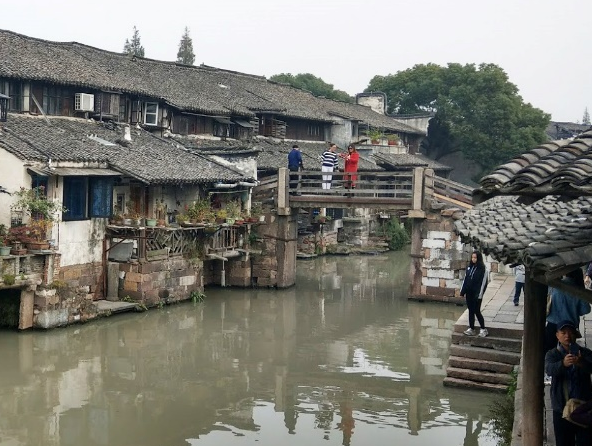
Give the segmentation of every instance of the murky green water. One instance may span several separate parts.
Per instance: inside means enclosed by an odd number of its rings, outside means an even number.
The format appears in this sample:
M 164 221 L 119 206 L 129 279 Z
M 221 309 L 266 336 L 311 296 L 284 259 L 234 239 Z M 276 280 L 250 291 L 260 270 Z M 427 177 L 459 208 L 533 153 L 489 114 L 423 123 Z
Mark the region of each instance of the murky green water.
M 298 262 L 298 285 L 286 291 L 209 289 L 205 304 L 184 304 L 139 314 L 121 315 L 84 325 L 44 332 L 0 332 L 0 446 L 61 445 L 167 446 L 172 445 L 415 445 L 495 445 L 487 430 L 488 407 L 494 396 L 442 387 L 452 326 L 464 308 L 451 305 L 409 302 L 406 298 L 409 256 L 397 253 L 384 256 L 362 257 L 334 257 Z

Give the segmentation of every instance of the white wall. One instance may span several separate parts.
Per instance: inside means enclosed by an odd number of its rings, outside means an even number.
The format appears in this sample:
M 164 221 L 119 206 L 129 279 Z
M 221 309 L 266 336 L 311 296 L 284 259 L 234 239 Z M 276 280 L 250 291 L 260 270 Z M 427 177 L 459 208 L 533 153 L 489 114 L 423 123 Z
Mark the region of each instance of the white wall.
M 94 218 L 89 220 L 75 221 L 62 221 L 53 228 L 52 237 L 55 241 L 59 251 L 62 255 L 61 260 L 61 266 L 68 266 L 96 262 L 100 262 L 102 258 L 102 243 L 105 233 L 106 219 L 100 218 Z
M 18 191 L 22 187 L 30 188 L 31 184 L 31 179 L 22 161 L 15 156 L 1 148 L 0 151 L 0 185 L 6 189 L 11 193 Z M 3 193 L 0 193 L 0 223 L 10 227 L 11 206 L 16 200 L 16 196 Z
M 382 94 L 371 96 L 361 96 L 357 97 L 357 102 L 359 105 L 368 106 L 374 111 L 382 115 L 386 114 L 385 113 L 385 109 L 386 105 L 384 101 L 384 95 Z

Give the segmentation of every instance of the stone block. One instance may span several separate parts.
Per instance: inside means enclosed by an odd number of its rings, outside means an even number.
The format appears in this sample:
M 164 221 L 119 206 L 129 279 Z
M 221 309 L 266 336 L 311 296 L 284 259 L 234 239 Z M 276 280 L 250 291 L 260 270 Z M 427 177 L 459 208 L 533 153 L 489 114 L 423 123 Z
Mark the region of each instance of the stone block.
M 453 279 L 454 277 L 455 272 L 451 270 L 443 269 L 428 269 L 427 273 L 427 277 L 434 278 Z
M 139 283 L 142 282 L 142 274 L 134 272 L 128 272 L 127 274 L 126 272 L 125 279 L 126 281 Z
M 69 281 L 78 280 L 81 276 L 81 272 L 80 268 L 76 267 L 70 267 L 70 268 L 62 270 L 62 274 L 64 282 L 65 281 Z
M 120 263 L 120 271 L 129 272 L 138 272 L 139 268 L 139 264 L 135 263 Z
M 448 288 L 454 288 L 458 289 L 460 288 L 462 284 L 460 280 L 458 279 L 447 279 L 445 280 L 445 284 L 444 286 Z
M 422 280 L 422 285 L 429 287 L 439 287 L 439 278 L 433 278 L 423 277 Z
M 427 259 L 423 260 L 422 265 L 425 267 L 435 269 L 450 269 L 451 265 L 451 261 L 447 259 L 431 258 L 433 259 Z
M 445 240 L 441 240 L 423 239 L 422 243 L 422 247 L 427 248 L 444 248 L 445 246 Z
M 451 240 L 451 232 L 441 231 L 428 231 L 427 234 L 427 238 L 430 239 L 436 239 Z
M 455 295 L 455 291 L 457 290 L 450 288 L 444 288 L 429 286 L 427 286 L 427 295 L 437 296 L 454 297 Z
M 180 277 L 179 280 L 179 285 L 182 286 L 187 286 L 194 285 L 196 282 L 196 276 L 191 275 L 193 276 L 188 276 Z
M 129 292 L 133 292 L 138 291 L 139 283 L 126 280 L 124 282 L 124 291 Z

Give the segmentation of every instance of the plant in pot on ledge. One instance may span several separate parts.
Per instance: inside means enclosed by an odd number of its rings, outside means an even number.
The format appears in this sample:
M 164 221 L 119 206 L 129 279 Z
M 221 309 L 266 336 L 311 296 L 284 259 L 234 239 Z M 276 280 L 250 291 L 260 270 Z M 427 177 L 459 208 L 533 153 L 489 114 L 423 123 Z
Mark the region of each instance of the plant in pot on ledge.
M 43 185 L 31 189 L 21 188 L 16 194 L 17 200 L 13 207 L 24 212 L 29 215 L 30 219 L 28 226 L 28 233 L 32 246 L 28 249 L 48 249 L 50 244 L 46 241 L 49 237 L 49 232 L 57 218 L 57 212 L 68 212 L 57 200 L 48 199 Z
M 365 131 L 365 135 L 369 138 L 371 139 L 371 144 L 375 145 L 379 144 L 381 139 L 385 137 L 384 132 L 382 131 L 378 128 L 374 128 L 372 127 Z

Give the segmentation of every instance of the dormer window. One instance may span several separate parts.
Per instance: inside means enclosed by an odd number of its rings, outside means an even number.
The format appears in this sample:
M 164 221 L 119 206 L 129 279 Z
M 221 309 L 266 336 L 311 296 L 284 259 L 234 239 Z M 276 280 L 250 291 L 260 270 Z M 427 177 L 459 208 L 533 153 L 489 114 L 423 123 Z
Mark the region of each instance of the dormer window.
M 149 125 L 156 126 L 158 123 L 158 103 L 154 102 L 145 102 L 144 119 L 144 124 Z

